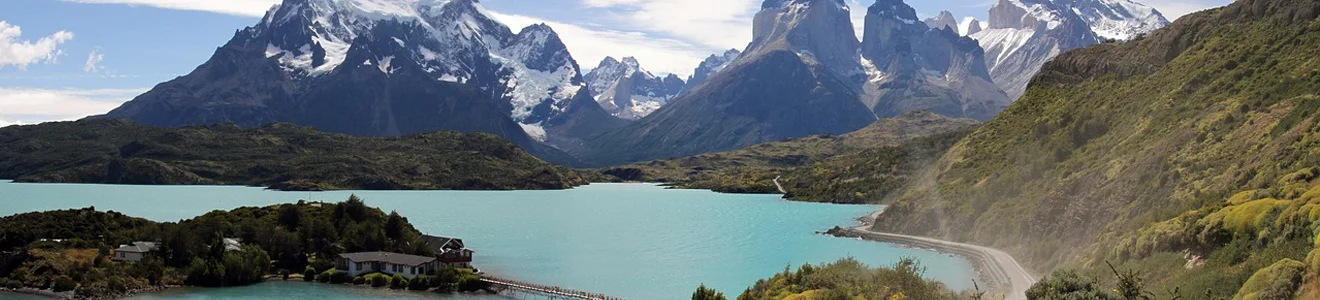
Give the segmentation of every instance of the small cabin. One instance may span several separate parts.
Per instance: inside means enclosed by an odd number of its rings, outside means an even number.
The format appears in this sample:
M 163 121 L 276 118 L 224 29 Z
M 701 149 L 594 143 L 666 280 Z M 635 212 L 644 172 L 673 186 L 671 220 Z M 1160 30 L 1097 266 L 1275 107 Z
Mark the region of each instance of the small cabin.
M 159 249 L 159 245 L 154 242 L 147 242 L 139 241 L 129 245 L 123 245 L 114 250 L 114 255 L 111 259 L 118 261 L 128 261 L 139 262 Z
M 472 268 L 474 251 L 466 247 L 462 239 L 428 235 L 424 235 L 420 238 L 432 251 L 443 267 L 462 268 Z

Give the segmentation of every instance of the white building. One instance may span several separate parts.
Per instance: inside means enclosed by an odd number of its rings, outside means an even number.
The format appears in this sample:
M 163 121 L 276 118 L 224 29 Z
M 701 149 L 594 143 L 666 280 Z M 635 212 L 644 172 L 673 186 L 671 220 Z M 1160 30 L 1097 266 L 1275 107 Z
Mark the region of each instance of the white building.
M 136 262 L 140 261 L 160 247 L 154 242 L 140 242 L 135 242 L 131 245 L 124 245 L 114 250 L 114 255 L 111 259 L 118 261 L 132 261 Z
M 421 256 L 384 252 L 362 252 L 356 253 L 341 254 L 335 264 L 337 270 L 345 272 L 351 277 L 355 277 L 359 275 L 377 272 L 392 275 L 399 275 L 411 279 L 418 275 L 430 275 L 439 267 L 439 261 L 434 257 Z
M 237 238 L 225 238 L 222 240 L 226 251 L 242 251 L 242 246 L 241 239 Z

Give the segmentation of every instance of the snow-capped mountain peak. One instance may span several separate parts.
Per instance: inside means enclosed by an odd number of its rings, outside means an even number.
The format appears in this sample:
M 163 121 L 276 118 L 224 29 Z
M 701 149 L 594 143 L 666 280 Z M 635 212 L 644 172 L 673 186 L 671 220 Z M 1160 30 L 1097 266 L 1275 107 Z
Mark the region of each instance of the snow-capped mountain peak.
M 742 53 L 736 49 L 730 49 L 721 54 L 713 54 L 709 56 L 704 60 L 694 69 L 693 73 L 688 79 L 685 87 L 683 91 L 691 90 L 727 67 L 737 59 Z
M 527 127 L 535 127 L 563 112 L 578 92 L 586 87 L 579 68 L 554 30 L 544 24 L 531 25 L 516 34 L 486 11 L 477 0 L 286 0 L 272 8 L 258 25 L 247 29 L 253 38 L 267 40 L 266 57 L 277 61 L 291 77 L 318 77 L 338 69 L 361 40 L 374 46 L 361 48 L 381 56 L 392 55 L 392 65 L 414 64 L 438 81 L 471 84 L 511 103 L 510 117 Z M 527 132 L 539 138 L 543 129 L 535 128 Z
M 969 36 L 977 40 L 985 50 L 987 63 L 996 82 L 1014 98 L 1022 94 L 1030 80 L 1045 62 L 1062 52 L 1091 45 L 1110 38 L 1123 40 L 1155 30 L 1168 24 L 1162 15 L 1154 9 L 1131 0 L 1000 0 L 989 10 L 989 28 Z
M 954 30 L 958 30 L 959 28 L 957 21 L 951 12 L 947 11 L 941 11 L 939 15 L 936 17 L 926 19 L 924 22 L 927 26 L 933 29 L 939 29 L 948 28 Z
M 1056 0 L 1069 7 L 1087 22 L 1095 33 L 1102 38 L 1122 40 L 1127 40 L 1139 34 L 1145 34 L 1168 25 L 1170 23 L 1160 12 L 1149 6 L 1131 0 Z
M 979 32 L 983 30 L 983 26 L 980 21 L 974 18 L 970 17 L 966 17 L 963 21 L 958 24 L 958 30 L 960 34 L 966 36 L 974 34 Z
M 588 85 L 598 103 L 608 112 L 617 117 L 627 119 L 638 119 L 654 112 L 680 93 L 685 85 L 684 81 L 672 74 L 665 77 L 659 77 L 643 69 L 637 59 L 633 57 L 625 57 L 620 60 L 607 56 L 598 66 L 585 76 Z

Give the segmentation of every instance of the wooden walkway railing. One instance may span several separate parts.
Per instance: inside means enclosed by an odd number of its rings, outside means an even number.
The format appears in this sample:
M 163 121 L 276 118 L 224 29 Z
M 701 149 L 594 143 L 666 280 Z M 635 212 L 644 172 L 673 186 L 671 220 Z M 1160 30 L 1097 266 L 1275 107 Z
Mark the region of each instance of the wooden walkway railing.
M 573 299 L 596 300 L 624 300 L 623 298 L 613 297 L 602 294 L 593 293 L 564 288 L 553 286 L 549 286 L 531 283 L 488 276 L 482 276 L 481 280 L 493 286 L 514 289 L 523 291 L 543 294 L 554 297 L 561 297 Z

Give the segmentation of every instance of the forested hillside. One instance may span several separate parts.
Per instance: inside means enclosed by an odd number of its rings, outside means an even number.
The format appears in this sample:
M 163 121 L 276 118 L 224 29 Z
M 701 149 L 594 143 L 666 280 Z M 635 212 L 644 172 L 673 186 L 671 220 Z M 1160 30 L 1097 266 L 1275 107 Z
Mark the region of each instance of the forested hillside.
M 490 134 L 469 134 L 445 131 L 399 137 L 364 137 L 322 132 L 312 128 L 283 124 L 273 124 L 253 129 L 244 129 L 231 125 L 173 128 L 143 126 L 131 121 L 102 119 L 0 128 L 0 178 L 29 182 L 135 184 L 251 185 L 286 190 L 325 190 L 348 189 L 386 190 L 468 190 L 563 189 L 587 183 L 576 171 L 544 162 L 504 139 Z

